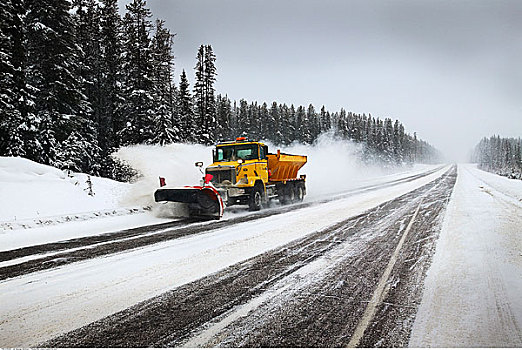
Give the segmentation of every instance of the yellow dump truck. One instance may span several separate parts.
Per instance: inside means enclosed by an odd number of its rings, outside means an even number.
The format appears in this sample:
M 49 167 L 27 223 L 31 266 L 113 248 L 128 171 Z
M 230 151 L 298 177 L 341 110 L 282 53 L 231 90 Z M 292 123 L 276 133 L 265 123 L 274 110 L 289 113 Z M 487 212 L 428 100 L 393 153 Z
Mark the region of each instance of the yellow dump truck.
M 204 180 L 201 186 L 188 186 L 180 188 L 166 188 L 162 187 L 155 192 L 156 203 L 166 201 L 188 203 L 191 216 L 206 216 L 221 217 L 226 206 L 241 204 L 248 205 L 250 210 L 259 210 L 271 200 L 277 199 L 281 204 L 292 203 L 302 201 L 306 194 L 305 175 L 298 176 L 298 171 L 307 163 L 307 157 L 303 155 L 293 155 L 282 153 L 278 150 L 276 154 L 268 153 L 268 146 L 260 142 L 248 140 L 241 136 L 234 141 L 218 143 L 213 151 L 213 163 L 206 168 Z M 160 184 L 165 185 L 164 179 L 160 178 Z M 199 162 L 195 165 L 201 167 L 203 163 Z

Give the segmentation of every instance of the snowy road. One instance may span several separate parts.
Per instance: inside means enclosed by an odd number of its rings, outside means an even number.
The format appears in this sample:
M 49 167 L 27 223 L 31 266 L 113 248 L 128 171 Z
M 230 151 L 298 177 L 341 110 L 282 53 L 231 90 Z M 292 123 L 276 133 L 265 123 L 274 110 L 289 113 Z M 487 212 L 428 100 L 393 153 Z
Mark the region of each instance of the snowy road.
M 147 225 L 124 230 L 80 237 L 66 240 L 55 241 L 43 244 L 29 245 L 24 241 L 21 243 L 11 242 L 11 248 L 0 252 L 0 280 L 14 277 L 32 272 L 48 269 L 84 260 L 146 246 L 153 244 L 223 228 L 228 228 L 237 224 L 252 221 L 301 209 L 324 204 L 339 199 L 404 183 L 408 183 L 435 173 L 439 168 L 421 173 L 359 187 L 327 198 L 321 198 L 303 203 L 290 205 L 282 207 L 278 205 L 257 213 L 251 213 L 241 209 L 228 209 L 240 214 L 231 216 L 218 222 L 214 221 L 199 223 L 197 219 L 180 219 L 159 224 Z
M 306 203 L 278 214 L 269 210 L 259 213 L 255 220 L 250 220 L 244 215 L 237 215 L 229 220 L 238 220 L 227 226 L 225 221 L 217 223 L 192 224 L 185 228 L 189 233 L 197 227 L 208 226 L 205 230 L 145 244 L 139 244 L 114 251 L 108 255 L 97 255 L 72 263 L 64 257 L 53 257 L 50 251 L 14 257 L 15 263 L 3 262 L 3 269 L 29 262 L 40 254 L 51 254 L 51 261 L 59 264 L 52 268 L 34 271 L 30 269 L 0 282 L 0 290 L 3 301 L 1 307 L 0 332 L 1 344 L 7 346 L 32 346 L 40 344 L 64 332 L 71 331 L 126 309 L 143 301 L 166 293 L 179 292 L 209 278 L 215 278 L 215 273 L 225 273 L 236 264 L 249 261 L 288 244 L 312 237 L 319 233 L 331 232 L 334 228 L 358 217 L 371 209 L 418 189 L 439 178 L 447 171 L 447 167 L 421 176 L 407 176 L 401 181 L 388 181 L 352 191 L 332 201 L 319 201 L 312 205 Z M 117 241 L 109 244 L 120 244 L 125 241 L 138 242 L 168 233 L 170 229 L 163 228 L 152 234 L 148 233 L 143 237 L 119 237 Z M 402 222 L 416 210 L 409 205 L 397 218 Z M 250 299 L 240 299 L 240 303 L 227 304 L 230 308 L 222 310 L 221 316 Z M 84 250 L 67 246 L 60 254 L 68 254 Z M 319 259 L 331 248 L 319 254 L 313 254 Z M 200 311 L 205 315 L 212 314 L 203 307 Z M 106 245 L 98 242 L 88 249 Z M 228 295 L 228 289 L 215 288 Z M 198 325 L 205 321 L 204 317 L 198 319 Z M 254 282 L 263 284 L 259 276 Z M 339 234 L 346 234 L 343 228 Z M 398 230 L 402 224 L 396 224 Z M 109 340 L 103 345 L 111 344 Z
M 6 346 L 117 347 L 184 346 L 393 346 L 520 345 L 521 306 L 520 301 L 520 206 L 522 195 L 518 181 L 505 185 L 507 180 L 460 165 L 457 179 L 455 168 L 446 167 L 423 173 L 387 179 L 351 190 L 331 200 L 319 199 L 292 206 L 267 209 L 253 215 L 241 212 L 230 215 L 224 221 L 200 223 L 177 221 L 106 233 L 102 235 L 29 245 L 12 241 L 12 249 L 0 251 L 0 293 L 1 297 L 0 344 Z M 476 305 L 477 290 L 485 291 L 486 303 Z M 434 262 L 429 272 L 423 297 L 424 280 L 434 254 Z M 470 234 L 481 232 L 481 241 Z M 481 330 L 481 336 L 473 335 L 476 328 Z M 461 339 L 478 339 L 475 343 Z

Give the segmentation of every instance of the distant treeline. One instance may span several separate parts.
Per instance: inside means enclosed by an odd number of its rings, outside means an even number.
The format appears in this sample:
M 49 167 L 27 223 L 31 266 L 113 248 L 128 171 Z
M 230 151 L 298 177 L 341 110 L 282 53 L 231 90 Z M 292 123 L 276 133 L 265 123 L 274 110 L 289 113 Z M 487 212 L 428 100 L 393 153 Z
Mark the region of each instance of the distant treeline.
M 278 145 L 287 145 L 295 141 L 305 144 L 313 144 L 322 133 L 331 132 L 335 137 L 352 141 L 363 145 L 363 159 L 368 162 L 378 162 L 395 165 L 403 163 L 424 162 L 438 162 L 441 158 L 438 151 L 424 141 L 417 139 L 416 133 L 412 136 L 406 133 L 402 124 L 397 120 L 393 121 L 389 117 L 383 120 L 362 114 L 355 114 L 342 109 L 338 112 L 332 113 L 326 110 L 324 106 L 318 112 L 311 103 L 307 108 L 303 106 L 294 107 L 274 102 L 269 106 L 265 103 L 261 104 L 240 100 L 239 104 L 232 102 L 226 97 L 217 96 L 217 127 L 215 135 L 220 139 L 231 139 L 238 135 L 247 135 L 251 138 L 268 140 Z
M 472 162 L 478 163 L 479 168 L 511 178 L 522 179 L 522 142 L 521 138 L 502 138 L 499 136 L 493 136 L 489 138 L 484 137 L 474 149 L 472 156 Z
M 216 58 L 210 45 L 201 45 L 196 55 L 194 88 L 190 89 L 186 71 L 181 71 L 179 87 L 174 84 L 174 56 L 172 50 L 174 36 L 161 20 L 151 21 L 152 15 L 144 0 L 134 0 L 126 6 L 126 14 L 120 17 L 116 0 L 5 0 L 0 3 L 0 155 L 25 157 L 43 164 L 119 179 L 125 178 L 125 168 L 109 156 L 120 147 L 135 144 L 165 144 L 175 142 L 190 142 L 210 145 L 221 139 L 231 139 L 240 135 L 284 145 L 295 141 L 312 144 L 321 133 L 330 131 L 338 137 L 363 144 L 365 160 L 397 164 L 405 162 L 433 162 L 439 160 L 438 152 L 430 145 L 406 133 L 400 122 L 351 113 L 344 110 L 332 113 L 322 108 L 318 112 L 312 105 L 295 107 L 274 102 L 270 105 L 241 100 L 237 102 L 215 93 Z

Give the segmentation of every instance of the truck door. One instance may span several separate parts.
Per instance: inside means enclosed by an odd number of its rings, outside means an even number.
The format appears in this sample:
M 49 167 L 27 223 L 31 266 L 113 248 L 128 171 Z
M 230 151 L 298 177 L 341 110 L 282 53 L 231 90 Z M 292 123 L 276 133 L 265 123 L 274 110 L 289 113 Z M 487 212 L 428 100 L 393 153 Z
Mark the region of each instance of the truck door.
M 265 184 L 268 182 L 268 166 L 267 151 L 268 147 L 259 145 L 259 159 L 257 163 L 256 164 L 256 172 L 257 172 L 259 176 Z

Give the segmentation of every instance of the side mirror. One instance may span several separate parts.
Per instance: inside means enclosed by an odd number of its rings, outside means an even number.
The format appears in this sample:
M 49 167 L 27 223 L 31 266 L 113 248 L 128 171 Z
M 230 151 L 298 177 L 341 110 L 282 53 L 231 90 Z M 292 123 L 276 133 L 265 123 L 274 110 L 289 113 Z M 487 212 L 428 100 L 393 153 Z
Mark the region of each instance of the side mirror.
M 196 161 L 195 166 L 201 168 L 203 167 L 203 162 L 199 161 L 201 162 L 197 162 Z

